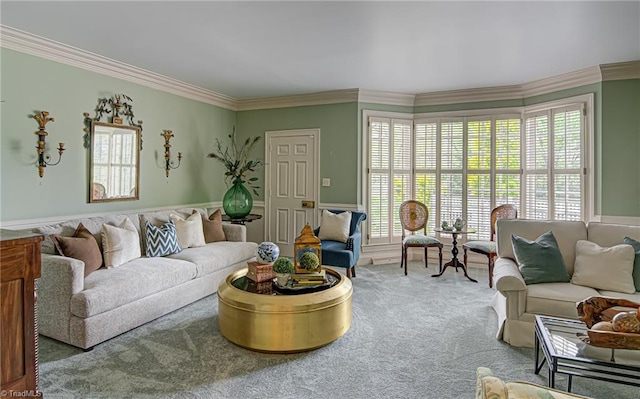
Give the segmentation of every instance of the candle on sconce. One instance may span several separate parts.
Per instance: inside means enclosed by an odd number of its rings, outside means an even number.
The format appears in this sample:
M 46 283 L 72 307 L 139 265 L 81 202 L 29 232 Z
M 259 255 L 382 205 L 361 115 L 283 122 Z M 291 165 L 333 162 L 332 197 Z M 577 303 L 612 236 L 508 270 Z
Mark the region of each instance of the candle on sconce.
M 64 149 L 64 147 L 65 143 L 61 142 L 59 144 L 59 149 Z

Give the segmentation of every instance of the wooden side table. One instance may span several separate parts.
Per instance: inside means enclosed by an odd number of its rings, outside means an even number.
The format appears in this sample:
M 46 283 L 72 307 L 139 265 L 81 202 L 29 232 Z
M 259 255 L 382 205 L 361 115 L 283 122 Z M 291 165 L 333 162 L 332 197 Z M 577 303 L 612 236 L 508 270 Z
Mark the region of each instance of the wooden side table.
M 439 228 L 433 230 L 438 233 L 448 234 L 452 234 L 452 258 L 449 262 L 445 263 L 443 267 L 438 274 L 431 275 L 434 277 L 438 277 L 442 275 L 446 269 L 446 268 L 450 266 L 455 267 L 457 272 L 459 267 L 463 269 L 465 277 L 472 281 L 477 283 L 477 281 L 469 276 L 467 272 L 467 268 L 465 264 L 459 260 L 457 256 L 459 252 L 457 246 L 457 236 L 476 233 L 476 231 L 472 229 L 458 230 L 446 230 Z
M 246 216 L 243 218 L 237 219 L 233 219 L 228 216 L 229 215 L 223 214 L 222 216 L 222 220 L 225 221 L 229 222 L 232 224 L 237 224 L 244 225 L 255 220 L 258 220 L 262 218 L 262 215 L 256 214 L 250 214 Z

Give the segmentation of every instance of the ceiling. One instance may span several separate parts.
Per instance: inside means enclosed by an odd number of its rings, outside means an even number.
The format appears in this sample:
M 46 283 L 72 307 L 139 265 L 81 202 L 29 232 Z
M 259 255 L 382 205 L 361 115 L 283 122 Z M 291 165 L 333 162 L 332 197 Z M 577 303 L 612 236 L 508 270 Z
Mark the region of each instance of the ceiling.
M 40 2 L 3 0 L 0 4 L 0 20 L 2 24 L 104 56 L 238 99 L 300 94 L 340 89 L 357 88 L 414 94 L 448 90 L 521 84 L 601 64 L 640 59 L 640 1 L 568 2 L 397 2 L 322 2 L 300 1 L 291 2 L 137 1 L 48 1 Z

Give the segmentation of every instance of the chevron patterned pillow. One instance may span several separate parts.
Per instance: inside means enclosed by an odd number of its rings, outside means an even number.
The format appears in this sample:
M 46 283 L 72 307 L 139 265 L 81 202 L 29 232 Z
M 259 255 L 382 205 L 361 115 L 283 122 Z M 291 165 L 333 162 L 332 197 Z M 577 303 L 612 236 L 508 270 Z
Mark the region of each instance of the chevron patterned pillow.
M 175 224 L 172 220 L 166 223 L 161 227 L 157 227 L 146 220 L 146 226 L 145 232 L 146 240 L 146 255 L 149 257 L 156 257 L 168 255 L 181 252 L 181 248 L 179 247 Z

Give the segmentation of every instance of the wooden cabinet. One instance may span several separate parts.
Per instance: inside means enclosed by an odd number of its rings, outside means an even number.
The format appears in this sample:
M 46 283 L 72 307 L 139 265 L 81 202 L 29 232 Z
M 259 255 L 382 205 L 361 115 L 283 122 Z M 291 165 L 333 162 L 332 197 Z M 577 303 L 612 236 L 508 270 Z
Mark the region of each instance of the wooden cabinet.
M 7 230 L 0 230 L 0 386 L 0 397 L 42 397 L 38 390 L 38 338 L 35 305 L 35 279 L 40 277 L 41 263 L 40 246 L 43 236 L 37 234 L 23 233 Z

